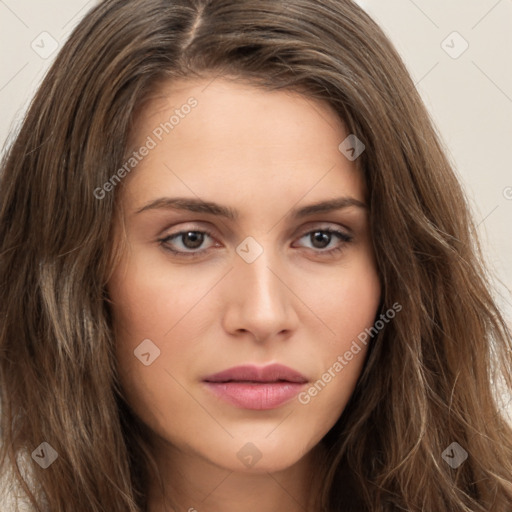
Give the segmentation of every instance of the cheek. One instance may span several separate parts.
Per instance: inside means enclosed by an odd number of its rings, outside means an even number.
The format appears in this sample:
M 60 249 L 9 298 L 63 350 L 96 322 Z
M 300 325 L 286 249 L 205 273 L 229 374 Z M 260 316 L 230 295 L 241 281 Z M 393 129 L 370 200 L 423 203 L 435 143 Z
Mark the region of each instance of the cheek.
M 370 334 L 376 318 L 381 297 L 381 285 L 376 269 L 371 260 L 360 259 L 358 265 L 353 267 L 349 272 L 339 273 L 340 277 L 325 283 L 322 297 L 317 297 L 317 302 L 319 315 L 330 329 L 331 335 L 315 347 L 323 365 L 317 375 L 316 379 L 298 398 L 299 403 L 308 408 L 312 418 L 317 418 L 318 427 L 328 424 L 333 425 L 342 412 L 352 393 L 360 376 L 371 339 Z
M 156 262 L 148 262 L 141 258 L 128 259 L 126 264 L 113 275 L 108 287 L 110 296 L 113 302 L 114 322 L 119 337 L 132 340 L 147 338 L 162 339 L 178 320 L 183 317 L 198 299 L 199 291 L 196 287 L 190 285 L 190 275 L 179 270 L 169 271 L 169 267 Z
M 337 351 L 344 350 L 347 345 L 362 332 L 373 325 L 381 299 L 381 286 L 379 277 L 371 254 L 366 253 L 359 255 L 343 268 L 334 271 L 322 279 L 315 288 L 309 287 L 309 291 L 304 292 L 309 295 L 309 302 L 315 305 L 318 315 L 330 329 L 331 334 L 327 346 Z
M 132 405 L 138 408 L 146 405 L 145 414 L 158 410 L 159 402 L 167 402 L 174 396 L 179 396 L 178 405 L 185 403 L 187 398 L 166 370 L 177 376 L 190 366 L 191 361 L 198 357 L 198 349 L 189 342 L 197 329 L 205 301 L 200 300 L 219 277 L 205 274 L 204 278 L 181 269 L 170 270 L 163 260 L 148 262 L 142 258 L 130 257 L 129 251 L 126 258 L 114 273 L 108 285 L 108 291 L 112 302 L 113 320 L 116 344 L 116 357 L 119 376 L 122 386 Z M 164 387 L 168 393 L 164 401 L 158 394 Z M 192 284 L 198 277 L 202 284 Z

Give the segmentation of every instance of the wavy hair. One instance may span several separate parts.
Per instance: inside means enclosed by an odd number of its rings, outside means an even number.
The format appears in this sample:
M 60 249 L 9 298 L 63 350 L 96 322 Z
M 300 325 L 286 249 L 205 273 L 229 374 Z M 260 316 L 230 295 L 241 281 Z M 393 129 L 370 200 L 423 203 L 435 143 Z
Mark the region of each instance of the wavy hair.
M 324 511 L 393 511 L 510 512 L 512 508 L 512 432 L 494 388 L 500 378 L 506 390 L 512 390 L 512 336 L 495 302 L 470 209 L 444 147 L 401 58 L 378 25 L 351 0 L 105 0 L 87 14 L 63 46 L 33 100 L 20 129 L 2 160 L 0 182 L 0 335 L 1 472 L 22 492 L 33 511 L 141 512 L 147 510 L 147 484 L 157 475 L 145 428 L 125 402 L 117 377 L 111 316 L 106 285 L 118 254 L 113 245 L 113 226 L 118 210 L 118 190 L 99 200 L 93 192 L 124 163 L 137 112 L 164 81 L 180 78 L 234 77 L 266 90 L 289 89 L 329 103 L 349 130 L 366 144 L 357 162 L 368 189 L 371 231 L 382 288 L 382 310 L 397 302 L 404 309 L 374 337 L 354 393 L 339 420 L 322 440 L 328 456 L 317 469 L 324 474 L 321 502 Z M 59 454 L 57 460 L 45 470 L 29 456 L 45 441 Z M 454 470 L 441 455 L 456 441 L 468 454 L 467 460 Z

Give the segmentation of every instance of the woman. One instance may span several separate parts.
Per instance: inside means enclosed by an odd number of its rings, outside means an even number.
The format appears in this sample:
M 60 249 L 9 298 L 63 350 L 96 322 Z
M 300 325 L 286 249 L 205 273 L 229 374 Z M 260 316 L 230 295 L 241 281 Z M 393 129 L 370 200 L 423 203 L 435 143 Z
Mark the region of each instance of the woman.
M 350 1 L 184 0 L 106 0 L 90 12 L 77 27 L 47 75 L 2 166 L 0 220 L 2 468 L 29 497 L 29 510 L 146 511 L 187 510 L 390 511 L 394 510 L 506 512 L 512 508 L 512 434 L 494 388 L 499 379 L 512 390 L 511 334 L 492 298 L 468 206 L 427 113 L 397 52 L 369 16 Z

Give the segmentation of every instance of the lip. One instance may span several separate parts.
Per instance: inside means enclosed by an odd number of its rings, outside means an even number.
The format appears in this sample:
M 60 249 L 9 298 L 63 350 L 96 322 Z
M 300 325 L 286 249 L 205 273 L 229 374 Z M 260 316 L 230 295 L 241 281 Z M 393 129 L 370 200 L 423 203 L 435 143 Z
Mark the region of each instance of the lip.
M 206 377 L 203 380 L 208 390 L 218 397 L 236 407 L 255 410 L 265 410 L 277 408 L 289 401 L 298 394 L 308 381 L 300 372 L 279 364 L 273 364 L 262 367 L 254 365 L 246 365 L 234 367 Z

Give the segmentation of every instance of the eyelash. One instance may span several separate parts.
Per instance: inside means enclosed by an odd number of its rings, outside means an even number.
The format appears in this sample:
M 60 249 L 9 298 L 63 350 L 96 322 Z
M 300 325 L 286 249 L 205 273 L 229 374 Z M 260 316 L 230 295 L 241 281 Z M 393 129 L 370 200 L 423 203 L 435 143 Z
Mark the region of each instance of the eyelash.
M 167 243 L 171 240 L 177 238 L 190 232 L 196 233 L 205 234 L 214 239 L 212 232 L 207 229 L 195 230 L 197 229 L 187 229 L 158 239 L 159 244 L 165 251 L 169 252 L 178 257 L 188 258 L 191 259 L 202 256 L 203 254 L 208 252 L 211 249 L 205 249 L 194 252 L 177 251 L 171 248 Z M 300 239 L 317 232 L 333 234 L 339 238 L 342 243 L 339 246 L 329 250 L 318 250 L 310 249 L 315 252 L 322 255 L 334 256 L 344 249 L 345 244 L 350 243 L 353 239 L 353 237 L 341 231 L 330 228 L 326 228 L 322 229 L 313 229 L 301 235 Z

